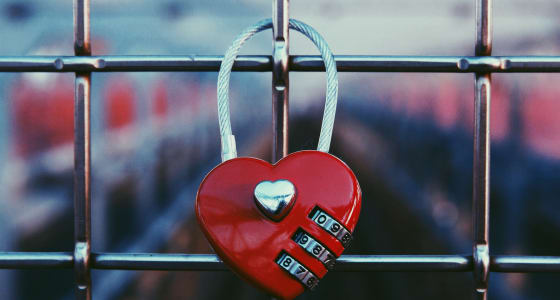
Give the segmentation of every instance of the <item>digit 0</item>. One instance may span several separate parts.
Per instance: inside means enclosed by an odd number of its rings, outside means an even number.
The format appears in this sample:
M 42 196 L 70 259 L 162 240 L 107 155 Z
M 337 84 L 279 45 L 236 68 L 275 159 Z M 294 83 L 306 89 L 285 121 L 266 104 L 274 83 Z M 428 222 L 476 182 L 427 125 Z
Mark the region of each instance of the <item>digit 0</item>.
M 318 217 L 317 222 L 320 224 L 324 224 L 326 222 L 327 218 L 325 215 L 322 214 Z

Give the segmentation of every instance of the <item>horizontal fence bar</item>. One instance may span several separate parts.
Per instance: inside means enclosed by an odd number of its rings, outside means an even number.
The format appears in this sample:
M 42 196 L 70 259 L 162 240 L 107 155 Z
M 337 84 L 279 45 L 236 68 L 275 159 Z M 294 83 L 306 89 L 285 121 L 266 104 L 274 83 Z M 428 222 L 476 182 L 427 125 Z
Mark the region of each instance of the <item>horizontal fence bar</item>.
M 346 255 L 340 257 L 337 261 L 335 270 L 340 271 L 454 271 L 469 271 L 472 266 L 472 260 L 467 257 L 456 255 L 444 255 L 442 256 L 432 255 Z M 208 254 L 144 254 L 115 253 L 111 254 L 104 254 L 94 255 L 94 268 L 105 269 L 153 270 L 192 270 L 197 271 L 220 270 L 227 270 L 227 268 L 217 256 Z
M 339 258 L 334 268 L 339 271 L 405 271 L 438 272 L 466 272 L 472 270 L 472 257 L 457 255 L 346 255 Z
M 423 72 L 452 73 L 493 72 L 522 73 L 526 72 L 533 73 L 560 72 L 560 56 L 488 56 L 484 57 L 466 56 L 380 56 L 358 55 L 340 55 L 336 56 L 338 72 Z M 65 56 L 0 56 L 0 72 L 132 72 L 155 71 L 218 71 L 223 56 L 193 55 L 184 56 L 95 56 L 87 57 Z M 238 56 L 234 67 L 234 71 L 272 71 L 272 56 Z M 320 56 L 303 55 L 305 56 L 290 56 L 289 71 L 324 71 L 324 66 Z
M 491 256 L 490 263 L 492 272 L 498 272 L 521 273 L 536 272 L 560 272 L 560 257 L 546 256 Z
M 73 268 L 73 252 L 0 252 L 0 268 L 5 269 L 47 269 L 62 268 Z
M 223 262 L 215 255 L 207 254 L 146 254 L 124 253 L 101 253 L 93 256 L 94 261 L 93 264 L 94 268 L 103 269 L 136 270 L 178 270 L 201 271 L 222 271 L 227 269 Z
M 130 72 L 153 71 L 219 71 L 220 66 L 223 56 L 209 56 L 188 55 L 184 56 L 93 56 L 87 57 L 65 56 L 33 56 L 11 57 L 0 57 L 0 72 Z M 234 66 L 234 70 L 239 71 L 270 71 L 272 65 L 270 56 L 239 56 Z
M 468 255 L 343 255 L 337 261 L 335 271 L 383 271 L 406 272 L 472 272 L 473 264 L 472 256 Z M 92 267 L 96 269 L 135 270 L 172 270 L 195 271 L 221 271 L 228 269 L 217 256 L 212 254 L 181 254 L 159 253 L 92 253 Z M 0 252 L 0 269 L 7 269 L 73 268 L 73 257 L 71 252 Z M 510 256 L 498 255 L 491 257 L 490 270 L 494 272 L 530 273 L 535 272 L 560 272 L 560 257 L 550 256 Z

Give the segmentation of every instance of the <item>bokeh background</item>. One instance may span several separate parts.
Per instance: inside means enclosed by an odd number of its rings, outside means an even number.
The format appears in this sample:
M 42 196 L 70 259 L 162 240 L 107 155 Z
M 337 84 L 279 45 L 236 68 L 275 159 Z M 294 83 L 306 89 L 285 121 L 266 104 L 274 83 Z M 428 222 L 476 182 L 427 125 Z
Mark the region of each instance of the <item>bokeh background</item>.
M 340 101 L 331 151 L 348 163 L 357 175 L 363 189 L 363 210 L 349 254 L 447 254 L 471 252 L 472 142 L 474 83 L 473 74 L 369 73 L 341 73 L 340 78 Z M 201 253 L 212 253 L 193 217 L 193 201 L 200 179 L 220 161 L 215 88 L 217 73 L 147 73 L 94 73 L 92 92 L 93 171 L 92 214 L 93 251 Z M 73 140 L 73 73 L 0 73 L 0 251 L 71 251 L 73 247 L 72 190 Z M 560 98 L 560 74 L 494 74 L 491 113 L 492 156 L 491 169 L 491 251 L 495 254 L 560 255 Z M 309 23 L 325 36 L 335 54 L 436 55 L 470 55 L 474 54 L 475 15 L 473 0 L 345 0 L 291 0 L 290 16 Z M 271 15 L 271 1 L 92 0 L 91 24 L 93 55 L 177 54 L 223 54 L 234 37 L 245 27 Z M 227 272 L 93 271 L 94 299 L 271 299 Z M 471 273 L 330 273 L 315 291 L 297 299 L 470 299 L 473 283 Z M 70 1 L 0 0 L 0 55 L 72 55 L 72 6 Z M 560 51 L 560 2 L 553 0 L 494 0 L 494 55 L 558 55 Z M 269 159 L 271 142 L 270 115 L 271 73 L 233 73 L 231 90 L 233 120 L 240 154 Z M 290 151 L 316 147 L 324 94 L 324 73 L 295 73 L 290 74 L 291 88 Z M 73 270 L 0 270 L 0 299 L 73 299 Z M 490 299 L 557 299 L 558 274 L 491 274 Z M 243 49 L 244 54 L 271 54 L 271 32 L 260 34 Z M 316 54 L 311 43 L 295 32 L 291 36 L 291 54 Z

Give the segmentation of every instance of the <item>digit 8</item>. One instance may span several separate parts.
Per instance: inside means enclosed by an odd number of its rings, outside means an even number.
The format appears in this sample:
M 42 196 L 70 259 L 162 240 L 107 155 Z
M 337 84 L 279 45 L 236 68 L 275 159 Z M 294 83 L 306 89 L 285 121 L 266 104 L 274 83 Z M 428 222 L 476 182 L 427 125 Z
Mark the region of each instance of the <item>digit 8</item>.
M 285 267 L 289 267 L 292 262 L 292 259 L 288 257 L 282 262 L 282 265 Z
M 319 255 L 323 249 L 320 245 L 316 245 L 313 249 L 312 251 L 315 255 Z
M 351 235 L 348 233 L 347 233 L 342 237 L 341 242 L 345 245 L 347 245 L 351 240 Z

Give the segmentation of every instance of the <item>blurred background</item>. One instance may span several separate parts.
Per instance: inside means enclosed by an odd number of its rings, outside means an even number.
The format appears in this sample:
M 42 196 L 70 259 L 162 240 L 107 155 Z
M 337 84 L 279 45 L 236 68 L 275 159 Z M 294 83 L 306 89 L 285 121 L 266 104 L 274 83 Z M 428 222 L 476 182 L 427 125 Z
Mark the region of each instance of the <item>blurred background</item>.
M 351 165 L 363 189 L 363 209 L 353 243 L 345 254 L 450 254 L 471 252 L 472 147 L 474 82 L 473 74 L 369 73 L 340 73 L 340 99 L 331 152 Z M 92 251 L 200 253 L 212 253 L 193 217 L 194 196 L 202 177 L 220 161 L 215 88 L 217 73 L 146 73 L 94 73 L 92 92 Z M 72 169 L 73 165 L 73 73 L 0 73 L 0 251 L 73 251 Z M 493 79 L 491 117 L 492 152 L 491 169 L 491 250 L 493 254 L 560 255 L 560 100 L 560 74 L 494 74 Z M 345 0 L 291 0 L 290 16 L 307 22 L 324 35 L 335 54 L 432 55 L 474 55 L 475 15 L 473 0 Z M 271 15 L 271 1 L 92 0 L 91 13 L 93 55 L 184 54 L 223 54 L 235 36 L 247 26 Z M 93 298 L 97 299 L 271 299 L 227 272 L 93 271 Z M 471 273 L 330 273 L 315 290 L 297 299 L 425 299 L 470 299 L 473 282 Z M 69 1 L 0 0 L 0 55 L 72 55 L 72 6 Z M 552 0 L 494 0 L 494 55 L 558 55 L 560 51 L 560 2 Z M 240 155 L 270 159 L 271 73 L 233 73 L 231 85 L 233 124 Z M 290 151 L 316 148 L 324 98 L 324 73 L 291 73 Z M 73 299 L 73 270 L 0 270 L 0 299 Z M 557 299 L 558 274 L 491 274 L 490 299 Z M 260 34 L 243 49 L 243 54 L 271 54 L 271 32 Z M 293 54 L 317 54 L 311 43 L 293 31 L 289 50 Z

